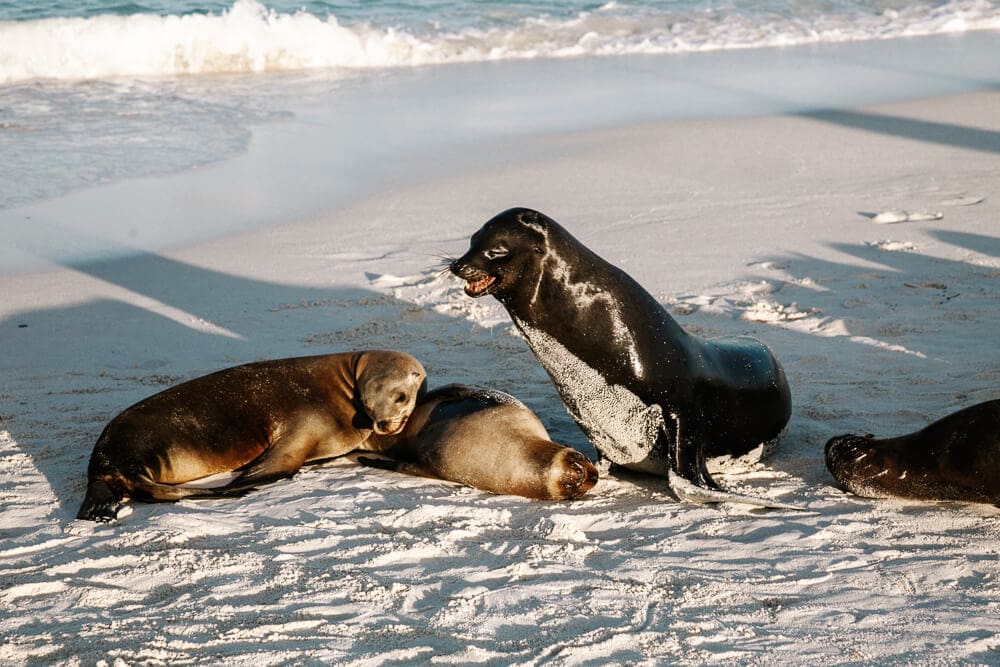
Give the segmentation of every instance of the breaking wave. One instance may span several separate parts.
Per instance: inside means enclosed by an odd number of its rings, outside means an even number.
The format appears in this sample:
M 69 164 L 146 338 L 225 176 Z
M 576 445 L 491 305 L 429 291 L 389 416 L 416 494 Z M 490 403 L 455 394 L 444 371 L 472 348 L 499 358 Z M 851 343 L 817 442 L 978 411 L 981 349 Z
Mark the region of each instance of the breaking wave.
M 493 60 L 628 54 L 658 54 L 890 38 L 1000 28 L 1000 8 L 989 0 L 955 0 L 937 6 L 921 5 L 877 11 L 846 10 L 806 17 L 770 12 L 751 15 L 709 10 L 684 13 L 614 2 L 569 18 L 536 17 L 519 19 L 509 25 L 448 30 L 427 22 L 424 27 L 382 27 L 366 23 L 343 25 L 332 15 L 322 17 L 303 10 L 287 14 L 266 8 L 255 0 L 238 0 L 223 13 L 103 15 L 81 18 L 51 18 L 0 22 L 0 83 L 8 84 L 33 79 L 87 79 L 116 77 L 328 69 L 404 67 Z

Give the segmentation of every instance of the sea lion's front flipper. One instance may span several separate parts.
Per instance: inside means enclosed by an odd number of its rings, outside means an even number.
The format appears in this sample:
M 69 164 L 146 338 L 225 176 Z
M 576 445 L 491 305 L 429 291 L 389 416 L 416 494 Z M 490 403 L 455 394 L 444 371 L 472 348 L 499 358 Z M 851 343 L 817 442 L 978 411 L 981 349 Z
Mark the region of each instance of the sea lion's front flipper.
M 136 480 L 131 495 L 137 500 L 148 502 L 174 502 L 185 499 L 196 499 L 229 498 L 242 496 L 254 486 L 237 487 L 226 486 L 205 488 L 194 486 L 187 486 L 183 484 L 167 484 L 159 483 L 148 480 Z
M 761 508 L 806 511 L 806 508 L 727 491 L 719 486 L 711 477 L 707 470 L 704 452 L 703 442 L 699 439 L 692 439 L 691 429 L 683 428 L 682 420 L 676 413 L 670 413 L 676 428 L 670 467 L 668 471 L 668 483 L 672 492 L 680 501 L 701 504 L 727 502 L 745 504 Z
M 721 491 L 722 487 L 715 480 L 708 471 L 704 447 L 701 439 L 677 443 L 677 466 L 673 470 L 680 471 L 680 476 L 705 489 Z
M 399 460 L 382 458 L 377 458 L 365 456 L 360 456 L 356 458 L 360 464 L 369 467 L 392 471 L 397 471 L 403 463 Z
M 394 459 L 378 458 L 363 456 L 359 456 L 357 459 L 360 464 L 370 467 L 397 472 L 409 475 L 425 477 L 435 479 L 441 479 L 441 477 L 426 467 L 419 463 Z
M 272 482 L 293 477 L 304 464 L 317 445 L 316 439 L 307 432 L 291 428 L 292 437 L 276 438 L 259 457 L 242 468 L 239 475 L 228 484 L 213 490 L 227 494 L 246 490 Z
M 664 422 L 659 437 L 667 439 L 668 445 L 664 450 L 669 452 L 670 469 L 676 476 L 687 480 L 693 485 L 707 490 L 722 491 L 721 487 L 715 481 L 708 472 L 705 453 L 705 435 L 698 430 L 697 426 L 705 421 L 701 414 L 689 414 L 682 420 L 678 413 L 674 412 L 668 414 L 674 425 L 674 433 L 670 434 Z

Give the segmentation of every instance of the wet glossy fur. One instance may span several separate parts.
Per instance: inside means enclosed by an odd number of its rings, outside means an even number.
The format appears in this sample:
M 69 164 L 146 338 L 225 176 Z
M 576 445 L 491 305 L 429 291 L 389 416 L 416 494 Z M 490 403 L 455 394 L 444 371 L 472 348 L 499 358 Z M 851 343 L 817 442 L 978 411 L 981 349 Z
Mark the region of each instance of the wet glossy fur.
M 833 476 L 844 488 L 860 496 L 876 498 L 894 497 L 936 501 L 954 501 L 1000 503 L 1000 399 L 971 406 L 951 414 L 913 433 L 893 438 L 877 439 L 873 436 L 844 435 L 830 439 L 825 446 L 826 466 Z
M 736 457 L 778 437 L 791 414 L 790 392 L 781 366 L 766 345 L 748 336 L 705 339 L 686 333 L 647 291 L 621 270 L 595 255 L 553 220 L 531 209 L 510 209 L 489 220 L 472 238 L 469 251 L 450 265 L 453 273 L 467 281 L 466 291 L 472 296 L 491 294 L 503 304 L 556 385 L 570 413 L 603 455 L 625 467 L 665 474 L 669 469 L 700 487 L 718 489 L 705 467 L 705 457 L 728 454 Z M 621 442 L 626 431 L 631 441 Z

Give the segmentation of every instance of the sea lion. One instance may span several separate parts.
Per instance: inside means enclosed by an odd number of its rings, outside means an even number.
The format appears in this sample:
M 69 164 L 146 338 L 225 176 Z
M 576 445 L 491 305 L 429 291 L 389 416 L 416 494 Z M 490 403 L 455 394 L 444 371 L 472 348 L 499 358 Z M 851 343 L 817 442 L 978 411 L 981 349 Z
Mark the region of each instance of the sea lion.
M 567 409 L 603 457 L 625 468 L 667 476 L 672 491 L 681 499 L 698 502 L 739 501 L 761 506 L 779 506 L 766 500 L 723 492 L 706 470 L 706 456 L 740 456 L 779 437 L 791 415 L 790 391 L 782 368 L 770 349 L 758 340 L 745 336 L 703 339 L 686 332 L 647 291 L 623 271 L 594 254 L 551 218 L 527 208 L 513 208 L 490 219 L 472 236 L 469 251 L 449 264 L 451 272 L 466 281 L 465 291 L 470 297 L 494 296 L 502 304 L 555 385 Z
M 971 406 L 950 414 L 913 433 L 893 438 L 877 439 L 871 434 L 863 436 L 849 434 L 831 438 L 825 445 L 825 459 L 827 468 L 840 485 L 856 495 L 872 498 L 906 498 L 919 500 L 1000 503 L 1000 398 Z
M 498 494 L 518 495 L 534 499 L 553 500 L 575 499 L 583 495 L 597 483 L 597 469 L 583 454 L 568 446 L 552 442 L 545 428 L 535 414 L 513 396 L 496 390 L 464 385 L 448 385 L 428 393 L 417 406 L 403 431 L 396 435 L 372 435 L 380 453 L 395 460 L 358 457 L 364 464 L 405 473 L 453 481 Z
M 401 432 L 425 386 L 426 373 L 420 363 L 408 354 L 392 351 L 367 351 L 262 361 L 229 368 L 171 387 L 124 410 L 111 421 L 98 438 L 88 466 L 88 488 L 77 518 L 105 522 L 114 520 L 123 497 L 146 501 L 173 501 L 188 497 L 215 497 L 233 495 L 276 479 L 293 476 L 303 464 L 333 457 L 367 447 L 371 434 L 389 435 Z M 202 488 L 184 483 L 231 471 L 238 472 L 227 484 L 216 488 Z

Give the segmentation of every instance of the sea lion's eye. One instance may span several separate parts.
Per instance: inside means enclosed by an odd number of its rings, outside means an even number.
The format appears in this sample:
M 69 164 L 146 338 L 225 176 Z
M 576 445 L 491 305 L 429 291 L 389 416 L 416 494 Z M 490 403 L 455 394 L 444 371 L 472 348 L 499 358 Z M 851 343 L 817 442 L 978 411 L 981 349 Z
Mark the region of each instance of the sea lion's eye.
M 544 254 L 544 249 L 540 246 L 535 246 L 533 249 L 535 253 L 540 254 Z
M 402 404 L 406 402 L 407 398 L 406 394 L 404 393 L 398 393 L 394 401 L 398 404 Z
M 491 260 L 503 257 L 509 254 L 508 249 L 502 246 L 498 246 L 485 251 L 484 251 L 483 255 L 487 259 Z

